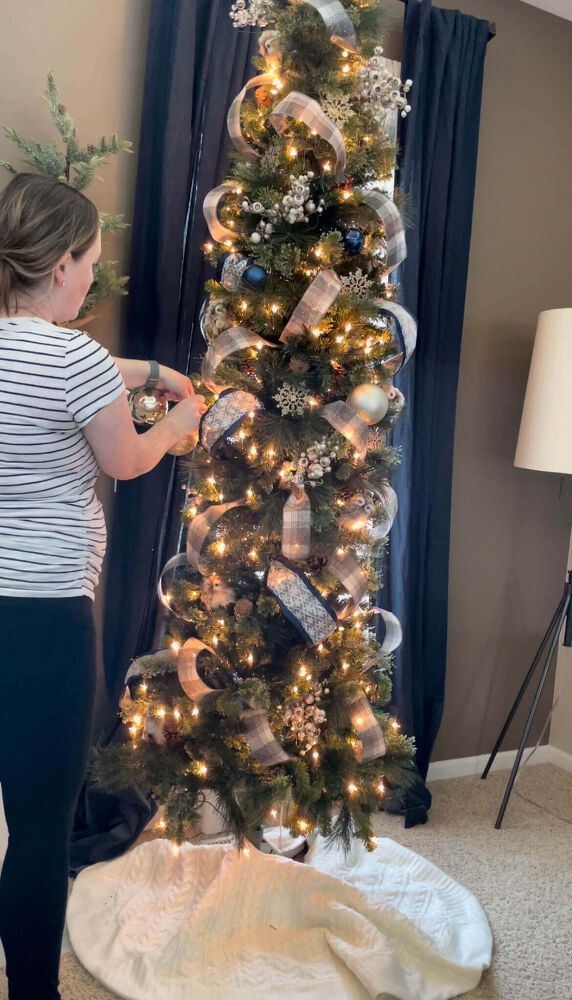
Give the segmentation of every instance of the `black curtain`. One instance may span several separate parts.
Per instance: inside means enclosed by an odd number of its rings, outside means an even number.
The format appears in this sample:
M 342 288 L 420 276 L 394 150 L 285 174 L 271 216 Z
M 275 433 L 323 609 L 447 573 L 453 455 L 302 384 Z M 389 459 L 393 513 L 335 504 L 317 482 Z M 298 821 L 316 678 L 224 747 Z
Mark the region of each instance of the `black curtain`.
M 399 616 L 404 628 L 404 643 L 397 652 L 393 699 L 405 733 L 416 736 L 416 765 L 424 780 L 443 713 L 447 643 L 448 575 L 452 466 L 456 399 L 473 205 L 484 61 L 489 32 L 488 22 L 453 11 L 432 8 L 430 0 L 408 0 L 405 21 L 402 77 L 414 79 L 410 102 L 414 110 L 401 124 L 399 186 L 406 194 L 413 225 L 408 231 L 408 255 L 401 270 L 402 302 L 418 319 L 418 344 L 412 360 L 395 382 L 407 398 L 407 407 L 396 427 L 393 443 L 402 447 L 402 462 L 394 481 L 401 505 L 391 533 L 386 604 Z
M 152 0 L 151 7 L 133 226 L 133 246 L 126 330 L 121 352 L 122 356 L 155 360 L 187 373 L 200 346 L 194 336 L 207 270 L 201 250 L 207 232 L 201 209 L 205 194 L 224 178 L 227 166 L 228 136 L 225 119 L 230 103 L 252 72 L 249 66 L 256 32 L 235 30 L 229 17 L 229 0 Z M 173 552 L 179 528 L 181 497 L 175 459 L 167 455 L 151 473 L 132 481 L 118 482 L 113 520 L 108 543 L 103 645 L 108 704 L 101 731 L 93 736 L 100 745 L 127 739 L 116 710 L 130 659 L 151 649 L 159 612 L 156 589 L 161 568 Z M 135 840 L 155 811 L 150 797 L 128 789 L 122 796 L 112 796 L 86 783 L 80 795 L 72 839 L 71 872 L 75 875 L 83 866 L 118 855 Z

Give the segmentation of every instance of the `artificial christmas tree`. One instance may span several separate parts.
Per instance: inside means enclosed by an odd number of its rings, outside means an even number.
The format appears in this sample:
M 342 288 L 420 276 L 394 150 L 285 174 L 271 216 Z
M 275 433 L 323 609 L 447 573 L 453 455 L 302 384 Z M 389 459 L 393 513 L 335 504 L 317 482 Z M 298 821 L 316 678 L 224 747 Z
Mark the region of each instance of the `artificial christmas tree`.
M 206 196 L 204 210 L 211 237 L 204 249 L 219 275 L 208 283 L 200 326 L 208 346 L 195 386 L 209 401 L 196 451 L 181 460 L 186 486 L 182 516 L 187 529 L 186 550 L 167 562 L 158 591 L 171 616 L 165 647 L 131 663 L 121 709 L 132 743 L 95 751 L 90 775 L 109 791 L 136 784 L 153 791 L 164 808 L 165 835 L 182 843 L 208 791 L 239 844 L 282 811 L 293 835 L 316 830 L 348 845 L 354 835 L 372 848 L 371 816 L 390 789 L 404 789 L 414 780 L 413 745 L 390 714 L 392 654 L 401 641 L 401 625 L 388 609 L 372 607 L 370 597 L 378 591 L 380 557 L 398 506 L 388 478 L 399 457 L 387 442 L 404 400 L 392 379 L 415 349 L 415 321 L 396 300 L 391 275 L 406 255 L 403 223 L 392 197 L 395 147 L 388 137 L 392 115 L 407 114 L 410 80 L 401 85 L 379 49 L 381 11 L 377 0 L 237 0 L 230 12 L 237 27 L 262 26 L 257 76 L 246 84 L 229 109 L 228 126 L 234 148 L 230 177 Z

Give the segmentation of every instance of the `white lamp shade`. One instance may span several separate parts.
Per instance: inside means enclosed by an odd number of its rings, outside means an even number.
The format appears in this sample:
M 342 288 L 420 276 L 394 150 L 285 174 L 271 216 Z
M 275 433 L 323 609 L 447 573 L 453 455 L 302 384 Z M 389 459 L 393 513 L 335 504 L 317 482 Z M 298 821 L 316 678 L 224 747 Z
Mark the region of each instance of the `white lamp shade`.
M 527 386 L 514 465 L 524 468 L 572 475 L 572 307 L 542 311 L 539 317 Z

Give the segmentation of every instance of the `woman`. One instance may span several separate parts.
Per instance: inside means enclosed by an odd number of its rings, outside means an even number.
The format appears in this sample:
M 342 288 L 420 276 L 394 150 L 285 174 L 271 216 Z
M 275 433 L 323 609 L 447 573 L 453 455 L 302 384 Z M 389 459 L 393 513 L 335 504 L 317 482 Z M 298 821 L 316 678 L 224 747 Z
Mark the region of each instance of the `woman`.
M 5 951 L 10 1000 L 56 1000 L 61 946 L 67 901 L 69 842 L 76 804 L 87 763 L 95 685 L 93 602 L 107 537 L 101 505 L 93 490 L 99 470 L 117 479 L 131 479 L 152 470 L 179 438 L 195 430 L 206 406 L 185 375 L 160 366 L 158 387 L 179 404 L 143 435 L 135 433 L 124 389 L 144 384 L 151 369 L 149 362 L 111 358 L 108 352 L 85 333 L 57 325 L 75 319 L 93 279 L 93 269 L 102 248 L 97 208 L 83 195 L 55 178 L 19 173 L 0 195 L 0 782 L 10 839 L 0 878 L 0 937 Z

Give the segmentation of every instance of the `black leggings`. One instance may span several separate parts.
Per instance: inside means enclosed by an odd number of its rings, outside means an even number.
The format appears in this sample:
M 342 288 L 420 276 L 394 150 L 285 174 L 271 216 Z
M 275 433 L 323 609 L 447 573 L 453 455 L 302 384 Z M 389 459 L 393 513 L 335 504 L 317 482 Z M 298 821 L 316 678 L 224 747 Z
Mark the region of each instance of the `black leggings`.
M 29 598 L 0 596 L 0 782 L 10 839 L 0 878 L 0 935 L 6 955 L 6 970 L 9 986 L 9 1000 L 59 1000 L 59 964 L 68 893 L 69 843 L 77 800 L 84 779 L 91 734 L 96 678 L 93 602 L 88 596 L 61 598 Z

